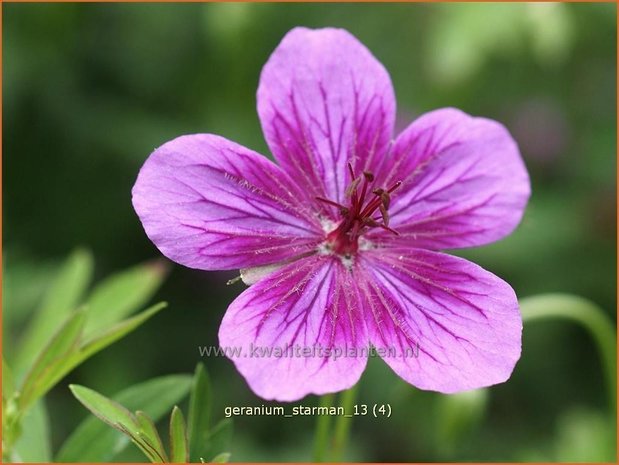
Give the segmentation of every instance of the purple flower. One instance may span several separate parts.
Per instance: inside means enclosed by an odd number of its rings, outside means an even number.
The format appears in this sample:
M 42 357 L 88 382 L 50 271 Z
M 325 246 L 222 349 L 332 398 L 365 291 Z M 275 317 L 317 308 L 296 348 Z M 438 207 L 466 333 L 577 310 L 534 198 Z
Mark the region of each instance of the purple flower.
M 185 266 L 205 270 L 240 269 L 245 282 L 255 282 L 228 307 L 219 332 L 220 345 L 230 351 L 243 349 L 230 357 L 256 394 L 269 400 L 292 401 L 311 393 L 321 394 L 349 388 L 361 378 L 371 346 L 399 376 L 419 388 L 450 393 L 501 383 L 509 377 L 520 355 L 522 322 L 516 297 L 510 285 L 471 262 L 438 251 L 492 243 L 510 233 L 520 221 L 530 193 L 529 178 L 515 141 L 501 124 L 452 109 L 441 109 L 422 115 L 393 140 L 395 97 L 388 72 L 361 43 L 345 30 L 295 28 L 286 35 L 263 68 L 257 95 L 258 112 L 266 139 L 277 163 L 215 134 L 184 135 L 159 147 L 146 161 L 133 188 L 133 203 L 148 236 L 165 256 Z

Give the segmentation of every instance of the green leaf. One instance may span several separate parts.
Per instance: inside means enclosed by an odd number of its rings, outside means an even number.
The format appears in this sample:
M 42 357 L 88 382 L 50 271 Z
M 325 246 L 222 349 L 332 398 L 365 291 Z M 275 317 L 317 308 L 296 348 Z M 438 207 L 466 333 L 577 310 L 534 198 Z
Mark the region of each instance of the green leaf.
M 122 405 L 100 394 L 93 390 L 77 385 L 70 385 L 69 387 L 76 398 L 99 419 L 110 426 L 120 431 L 132 440 L 144 453 L 152 462 L 163 462 L 149 446 L 144 442 L 140 424 L 135 416 Z
M 59 271 L 56 278 L 46 293 L 43 301 L 27 330 L 20 344 L 13 363 L 16 375 L 23 374 L 31 363 L 36 359 L 41 346 L 48 341 L 71 312 L 76 309 L 83 294 L 90 282 L 92 274 L 93 262 L 91 254 L 87 250 L 78 249 L 70 255 Z
M 90 411 L 101 420 L 113 427 L 122 431 L 128 430 L 136 434 L 140 428 L 138 421 L 132 413 L 120 404 L 103 396 L 95 391 L 79 385 L 70 385 L 69 387 L 74 396 Z
M 110 462 L 128 446 L 130 440 L 119 432 L 110 428 L 93 417 L 89 417 L 79 425 L 61 447 L 55 458 L 55 462 Z M 133 411 L 140 410 L 148 413 L 152 420 L 157 421 L 186 396 L 192 384 L 192 378 L 188 375 L 170 375 L 149 380 L 130 387 L 113 396 L 113 400 Z
M 211 389 L 208 374 L 203 364 L 199 363 L 196 367 L 189 404 L 188 428 L 190 459 L 195 462 L 199 461 L 200 457 L 204 456 L 204 449 L 208 439 L 210 422 L 211 408 Z
M 143 439 L 151 446 L 152 450 L 156 452 L 161 462 L 169 462 L 161 439 L 154 423 L 150 417 L 142 411 L 137 411 L 135 414 L 137 420 L 140 425 L 141 432 L 144 436 Z
M 170 456 L 172 463 L 188 463 L 187 433 L 184 418 L 181 410 L 176 405 L 172 411 L 169 430 L 170 436 Z
M 225 452 L 219 454 L 210 460 L 209 463 L 228 463 L 231 456 L 231 454 L 227 452 Z
M 83 357 L 88 357 L 106 347 L 125 336 L 136 329 L 167 306 L 167 302 L 161 302 L 152 306 L 140 313 L 117 324 L 111 328 L 86 341 L 80 349 L 79 359 L 83 361 Z
M 30 407 L 21 419 L 21 434 L 15 443 L 14 450 L 15 455 L 23 462 L 48 463 L 51 459 L 51 443 L 50 424 L 46 407 L 44 403 L 44 399 L 41 399 Z
M 143 433 L 141 431 L 133 432 L 121 425 L 120 429 L 138 448 L 149 460 L 152 463 L 164 463 L 164 459 L 150 444 L 145 438 Z
M 85 336 L 89 337 L 116 323 L 129 315 L 149 301 L 162 282 L 167 268 L 160 262 L 156 261 L 136 266 L 122 272 L 112 275 L 96 287 L 87 301 L 88 319 L 85 330 Z
M 78 349 L 73 351 L 63 358 L 58 358 L 50 364 L 39 375 L 36 379 L 30 397 L 35 399 L 43 395 L 47 392 L 66 375 L 76 367 L 95 354 L 130 333 L 159 311 L 168 305 L 165 303 L 159 303 L 137 315 L 122 322 L 95 338 L 81 345 Z
M 227 418 L 222 420 L 212 429 L 207 442 L 205 445 L 204 452 L 200 459 L 205 460 L 206 457 L 214 457 L 230 450 L 230 445 L 232 437 L 233 427 L 232 419 Z
M 2 361 L 2 399 L 9 399 L 15 390 L 15 386 L 12 371 L 3 356 Z
M 85 320 L 85 315 L 81 311 L 73 314 L 65 323 L 42 351 L 34 364 L 26 376 L 21 391 L 21 395 L 19 399 L 19 406 L 21 410 L 25 410 L 42 395 L 47 391 L 40 389 L 40 383 L 45 377 L 50 368 L 57 362 L 63 360 L 76 350 Z

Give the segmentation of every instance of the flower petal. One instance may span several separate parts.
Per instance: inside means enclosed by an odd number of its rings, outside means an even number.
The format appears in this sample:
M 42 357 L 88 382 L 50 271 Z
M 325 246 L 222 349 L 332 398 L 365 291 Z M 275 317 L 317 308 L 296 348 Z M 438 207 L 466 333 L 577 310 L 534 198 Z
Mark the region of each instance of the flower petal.
M 399 236 L 383 232 L 370 234 L 383 241 L 416 247 L 434 249 L 457 248 L 481 245 L 495 241 L 511 233 L 520 221 L 530 194 L 529 177 L 516 144 L 506 129 L 497 122 L 482 118 L 474 118 L 456 109 L 442 109 L 425 114 L 412 123 L 397 139 L 392 150 L 393 163 L 390 172 L 380 181 L 386 186 L 400 179 L 404 183 L 393 195 L 389 211 L 391 219 L 390 226 L 399 232 Z
M 372 251 L 365 252 L 361 259 L 372 279 L 359 279 L 359 285 L 366 295 L 367 321 L 370 340 L 389 366 L 402 378 L 421 389 L 450 393 L 493 385 L 507 380 L 520 356 L 522 323 L 517 300 L 513 290 L 507 283 L 476 265 L 463 259 L 436 252 L 419 249 L 395 249 L 388 254 Z
M 302 186 L 310 190 L 313 196 L 322 196 L 340 203 L 350 179 L 346 163 L 351 162 L 359 175 L 362 170 L 378 171 L 392 137 L 395 115 L 395 99 L 390 78 L 385 69 L 357 39 L 345 30 L 331 28 L 315 30 L 295 28 L 286 35 L 263 68 L 257 95 L 258 111 L 268 145 L 280 165 Z
M 315 247 L 323 234 L 318 218 L 307 210 L 307 197 L 282 170 L 266 158 L 248 149 L 215 135 L 202 134 L 179 137 L 156 149 L 142 167 L 133 189 L 133 204 L 148 236 L 165 256 L 188 267 L 209 270 L 244 268 L 273 263 L 293 258 Z
M 350 388 L 357 382 L 366 364 L 368 343 L 366 326 L 359 309 L 358 298 L 352 275 L 337 258 L 316 255 L 299 260 L 277 271 L 246 290 L 228 308 L 219 331 L 220 345 L 256 394 L 266 399 L 285 401 L 297 400 L 308 394 L 322 394 Z

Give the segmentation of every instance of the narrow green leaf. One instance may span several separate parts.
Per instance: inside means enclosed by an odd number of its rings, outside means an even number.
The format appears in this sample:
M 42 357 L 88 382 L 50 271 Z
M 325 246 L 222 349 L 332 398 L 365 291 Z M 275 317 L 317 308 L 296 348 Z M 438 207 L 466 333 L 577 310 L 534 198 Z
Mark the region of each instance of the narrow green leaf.
M 122 405 L 88 388 L 78 385 L 70 385 L 69 387 L 74 396 L 90 411 L 101 420 L 111 426 L 124 432 L 126 428 L 135 435 L 139 431 L 140 426 L 134 415 Z M 120 429 L 122 425 L 125 429 Z
M 15 386 L 12 371 L 3 356 L 2 361 L 2 399 L 9 399 L 15 390 Z
M 93 390 L 77 385 L 70 385 L 69 387 L 76 398 L 99 419 L 110 426 L 120 431 L 132 440 L 153 463 L 159 463 L 163 462 L 163 458 L 156 453 L 148 443 L 144 441 L 144 436 L 141 430 L 141 426 L 138 420 L 130 411 L 120 404 L 100 394 Z
M 23 462 L 47 463 L 51 461 L 51 444 L 50 423 L 44 399 L 41 399 L 31 406 L 21 419 L 21 434 L 15 444 L 14 451 L 16 456 Z
M 199 461 L 202 450 L 208 439 L 209 433 L 211 409 L 211 389 L 208 374 L 203 364 L 200 363 L 196 366 L 190 399 L 188 419 L 188 430 L 190 454 L 190 459 L 195 462 Z
M 232 437 L 233 425 L 231 419 L 227 418 L 222 420 L 212 429 L 207 442 L 205 444 L 200 458 L 206 461 L 206 457 L 214 457 L 222 453 L 230 450 L 230 445 Z
M 74 313 L 65 323 L 42 351 L 34 364 L 26 376 L 21 391 L 21 395 L 19 399 L 19 406 L 21 410 L 24 410 L 46 392 L 38 388 L 40 382 L 56 363 L 65 359 L 77 350 L 79 341 L 85 320 L 85 316 L 83 312 L 79 311 Z
M 146 414 L 142 411 L 137 411 L 135 414 L 139 424 L 145 440 L 150 444 L 152 448 L 157 454 L 161 460 L 161 462 L 169 462 L 163 444 L 153 420 Z
M 158 261 L 139 265 L 111 276 L 97 286 L 87 300 L 88 318 L 85 330 L 85 336 L 90 337 L 102 330 L 116 323 L 129 315 L 149 301 L 164 279 L 166 272 L 166 267 Z
M 172 411 L 169 430 L 170 436 L 170 458 L 172 463 L 188 463 L 188 458 L 187 435 L 185 421 L 181 410 L 176 405 Z
M 119 424 L 119 428 L 138 448 L 147 458 L 151 463 L 164 463 L 163 459 L 151 445 L 145 440 L 144 435 L 140 431 L 136 432 L 133 432 L 127 428 Z
M 160 302 L 148 308 L 140 313 L 117 324 L 111 328 L 86 341 L 80 349 L 80 364 L 84 357 L 88 357 L 125 336 L 136 329 L 167 306 L 167 302 Z
M 93 266 L 93 260 L 91 255 L 87 250 L 78 249 L 70 255 L 57 274 L 56 278 L 46 293 L 42 303 L 21 341 L 13 363 L 16 375 L 23 374 L 37 357 L 41 347 L 49 340 L 69 314 L 79 306 L 79 302 L 91 279 Z
M 137 315 L 118 324 L 97 337 L 88 341 L 72 352 L 61 358 L 57 359 L 48 365 L 46 369 L 40 373 L 36 380 L 30 397 L 37 398 L 43 395 L 47 392 L 66 375 L 76 367 L 95 354 L 133 331 L 151 317 L 167 306 L 167 303 L 159 303 Z
M 227 452 L 225 452 L 219 454 L 213 458 L 208 462 L 212 463 L 228 463 L 231 456 L 231 454 Z
M 109 427 L 93 417 L 89 417 L 80 424 L 62 446 L 55 459 L 56 462 L 79 462 L 88 463 L 113 461 L 115 457 L 125 449 L 129 443 L 129 439 L 119 432 Z M 140 410 L 147 412 L 153 421 L 157 421 L 186 396 L 192 384 L 192 378 L 188 375 L 170 375 L 149 380 L 130 387 L 113 396 L 113 400 L 133 411 Z

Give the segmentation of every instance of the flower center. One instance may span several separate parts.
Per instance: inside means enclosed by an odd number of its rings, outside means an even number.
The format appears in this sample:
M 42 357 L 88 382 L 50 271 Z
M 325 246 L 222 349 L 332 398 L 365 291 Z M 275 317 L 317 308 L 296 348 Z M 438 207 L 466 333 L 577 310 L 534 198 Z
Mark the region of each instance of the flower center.
M 353 254 L 358 251 L 358 238 L 367 230 L 377 227 L 387 230 L 397 235 L 397 231 L 389 227 L 389 219 L 388 210 L 392 193 L 401 185 L 401 181 L 397 181 L 390 188 L 373 188 L 374 176 L 371 172 L 363 172 L 362 175 L 356 176 L 350 163 L 348 165 L 352 181 L 346 191 L 346 196 L 349 200 L 348 206 L 320 197 L 315 198 L 320 201 L 338 208 L 342 216 L 342 220 L 336 228 L 327 235 L 326 240 L 327 246 L 335 253 L 346 256 Z

